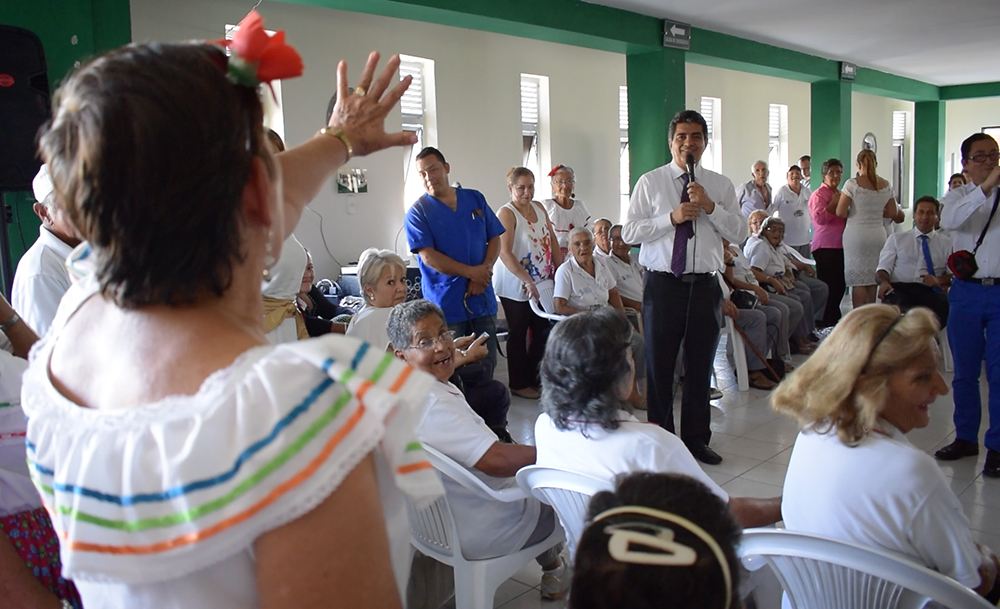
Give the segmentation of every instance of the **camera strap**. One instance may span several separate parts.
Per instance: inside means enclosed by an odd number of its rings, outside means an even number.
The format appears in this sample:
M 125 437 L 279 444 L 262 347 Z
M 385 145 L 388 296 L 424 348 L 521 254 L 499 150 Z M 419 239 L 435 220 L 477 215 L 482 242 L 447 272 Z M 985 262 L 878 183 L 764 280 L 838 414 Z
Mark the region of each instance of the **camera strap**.
M 972 253 L 974 257 L 982 243 L 997 210 L 1000 203 L 1000 187 L 997 187 L 991 212 L 988 221 L 984 227 L 977 241 L 974 249 Z

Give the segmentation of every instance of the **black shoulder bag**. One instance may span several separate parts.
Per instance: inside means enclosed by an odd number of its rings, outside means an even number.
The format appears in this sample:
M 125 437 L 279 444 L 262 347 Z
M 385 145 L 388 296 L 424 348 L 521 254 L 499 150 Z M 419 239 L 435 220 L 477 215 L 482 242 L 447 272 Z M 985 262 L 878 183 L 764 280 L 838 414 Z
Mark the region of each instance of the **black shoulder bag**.
M 980 235 L 972 252 L 965 250 L 960 250 L 956 251 L 948 258 L 947 265 L 949 269 L 956 278 L 967 281 L 973 278 L 975 274 L 979 269 L 975 256 L 983 241 L 1000 203 L 1000 188 L 998 188 L 989 218 Z

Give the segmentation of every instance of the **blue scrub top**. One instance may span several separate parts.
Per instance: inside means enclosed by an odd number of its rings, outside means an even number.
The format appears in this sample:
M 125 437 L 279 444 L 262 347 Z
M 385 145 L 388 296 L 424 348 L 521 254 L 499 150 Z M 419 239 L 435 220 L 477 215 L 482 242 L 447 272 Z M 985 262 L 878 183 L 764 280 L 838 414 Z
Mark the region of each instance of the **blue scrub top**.
M 410 209 L 406 215 L 405 228 L 410 250 L 415 253 L 429 246 L 456 261 L 471 266 L 482 264 L 486 254 L 487 242 L 506 231 L 480 191 L 457 188 L 457 207 L 454 211 L 446 204 L 428 194 L 423 195 Z M 449 325 L 488 315 L 495 315 L 497 311 L 496 298 L 491 284 L 482 295 L 465 297 L 469 279 L 442 274 L 425 264 L 418 255 L 418 263 L 421 271 L 423 296 L 441 307 Z

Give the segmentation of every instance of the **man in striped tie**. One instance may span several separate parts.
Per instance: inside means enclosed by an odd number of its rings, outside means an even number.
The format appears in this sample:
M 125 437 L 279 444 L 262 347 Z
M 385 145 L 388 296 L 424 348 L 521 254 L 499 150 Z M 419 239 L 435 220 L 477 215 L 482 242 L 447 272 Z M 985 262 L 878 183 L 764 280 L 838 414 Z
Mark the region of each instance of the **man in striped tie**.
M 740 244 L 747 238 L 747 225 L 740 211 L 733 184 L 728 178 L 698 165 L 706 146 L 707 124 L 698 112 L 686 110 L 675 115 L 668 128 L 668 141 L 673 161 L 641 176 L 634 187 L 621 235 L 625 242 L 640 245 L 639 263 L 648 269 L 644 279 L 642 311 L 645 331 L 648 389 L 648 419 L 674 433 L 673 405 L 675 364 L 680 347 L 684 347 L 685 380 L 682 401 L 680 438 L 699 461 L 715 465 L 723 459 L 709 447 L 710 437 L 709 386 L 722 319 L 722 293 L 716 273 L 724 265 L 722 238 Z
M 947 261 L 953 250 L 952 238 L 945 232 L 934 230 L 939 218 L 940 203 L 932 196 L 923 196 L 916 201 L 914 211 L 915 227 L 908 231 L 891 235 L 882 249 L 876 275 L 876 279 L 879 286 L 878 295 L 884 303 L 897 305 L 904 312 L 914 307 L 922 306 L 934 311 L 943 329 L 947 322 L 949 310 L 947 290 L 951 283 L 951 277 L 948 272 Z

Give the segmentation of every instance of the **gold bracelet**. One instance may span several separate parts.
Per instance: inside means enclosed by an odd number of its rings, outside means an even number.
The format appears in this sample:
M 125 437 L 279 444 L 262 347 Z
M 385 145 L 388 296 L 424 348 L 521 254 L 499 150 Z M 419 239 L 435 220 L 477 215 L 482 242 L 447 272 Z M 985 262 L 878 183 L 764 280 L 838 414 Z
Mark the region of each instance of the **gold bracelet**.
M 319 130 L 319 134 L 327 135 L 338 138 L 345 146 L 347 153 L 347 157 L 345 163 L 353 157 L 353 147 L 345 133 L 339 128 L 325 127 Z

